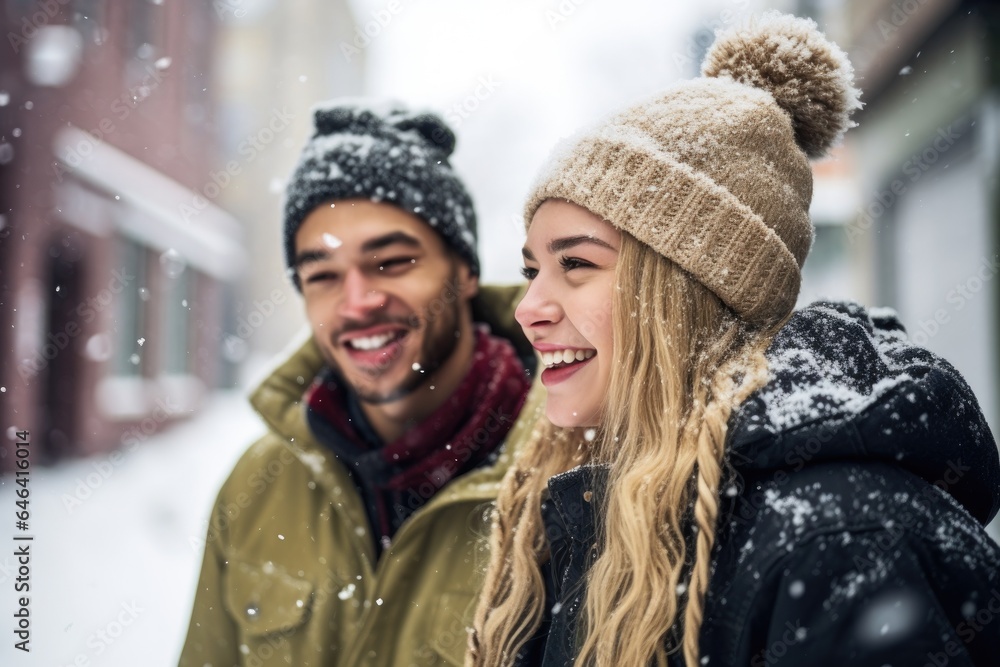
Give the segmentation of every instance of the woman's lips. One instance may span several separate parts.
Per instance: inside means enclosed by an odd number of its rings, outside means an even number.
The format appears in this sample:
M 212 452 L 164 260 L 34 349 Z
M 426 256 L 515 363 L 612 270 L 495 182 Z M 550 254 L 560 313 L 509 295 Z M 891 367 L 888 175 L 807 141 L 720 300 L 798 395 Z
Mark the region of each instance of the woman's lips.
M 582 361 L 575 361 L 571 363 L 544 369 L 540 376 L 542 383 L 547 387 L 563 382 L 569 378 L 582 368 L 593 361 L 596 356 Z

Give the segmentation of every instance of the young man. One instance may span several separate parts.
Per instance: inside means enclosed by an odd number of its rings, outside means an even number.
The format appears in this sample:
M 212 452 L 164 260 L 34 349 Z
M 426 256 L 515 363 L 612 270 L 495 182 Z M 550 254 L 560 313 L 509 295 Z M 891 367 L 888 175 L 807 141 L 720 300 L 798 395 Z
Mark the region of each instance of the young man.
M 313 337 L 258 388 L 250 400 L 269 426 L 269 433 L 248 450 L 222 488 L 213 513 L 190 627 L 180 660 L 181 666 L 392 666 L 462 664 L 471 615 L 486 560 L 480 551 L 487 528 L 484 513 L 508 464 L 500 446 L 523 436 L 531 419 L 511 430 L 528 394 L 531 352 L 512 319 L 518 289 L 479 289 L 474 214 L 470 198 L 447 162 L 456 138 L 436 115 L 411 112 L 397 105 L 333 104 L 316 109 L 316 132 L 305 149 L 288 188 L 284 230 L 285 250 L 292 277 L 303 298 Z

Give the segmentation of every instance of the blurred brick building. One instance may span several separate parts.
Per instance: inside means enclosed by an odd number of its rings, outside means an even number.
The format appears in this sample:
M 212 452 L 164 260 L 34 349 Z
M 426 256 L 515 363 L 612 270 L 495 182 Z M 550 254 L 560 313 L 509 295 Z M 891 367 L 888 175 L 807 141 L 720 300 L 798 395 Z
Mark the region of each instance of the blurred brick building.
M 196 410 L 203 392 L 228 381 L 231 370 L 224 354 L 225 331 L 231 327 L 231 287 L 245 267 L 240 225 L 212 202 L 228 184 L 217 164 L 214 142 L 213 48 L 219 25 L 216 4 L 191 0 L 115 2 L 108 0 L 0 0 L 0 216 L 0 426 L 0 471 L 12 468 L 13 431 L 29 429 L 36 462 L 136 445 L 167 423 Z

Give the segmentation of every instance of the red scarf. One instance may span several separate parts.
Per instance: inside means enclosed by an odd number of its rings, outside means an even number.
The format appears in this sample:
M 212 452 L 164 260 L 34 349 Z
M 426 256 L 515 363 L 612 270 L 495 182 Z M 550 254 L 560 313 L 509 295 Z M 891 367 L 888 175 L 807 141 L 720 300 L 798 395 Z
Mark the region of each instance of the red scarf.
M 485 463 L 503 442 L 524 402 L 530 382 L 513 347 L 507 340 L 489 335 L 486 331 L 477 329 L 471 368 L 453 394 L 433 413 L 392 442 L 380 444 L 344 383 L 329 370 L 318 375 L 305 395 L 310 426 L 319 439 L 329 446 L 351 472 L 365 502 L 372 525 L 378 532 L 380 547 L 387 547 L 390 538 L 406 518 L 452 479 Z

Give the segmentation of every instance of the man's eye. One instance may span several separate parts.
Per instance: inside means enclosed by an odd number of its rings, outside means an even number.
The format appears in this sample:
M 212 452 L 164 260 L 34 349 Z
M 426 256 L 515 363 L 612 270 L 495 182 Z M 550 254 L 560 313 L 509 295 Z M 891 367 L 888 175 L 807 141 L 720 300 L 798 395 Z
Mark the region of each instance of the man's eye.
M 404 268 L 416 263 L 416 259 L 411 257 L 401 257 L 386 260 L 380 263 L 378 267 L 379 271 L 385 271 Z
M 336 281 L 340 277 L 336 273 L 328 271 L 323 271 L 303 276 L 302 281 L 307 284 L 312 284 L 330 281 Z
M 538 270 L 533 268 L 527 267 L 522 267 L 520 270 L 521 275 L 527 280 L 530 281 L 534 279 L 537 276 Z

